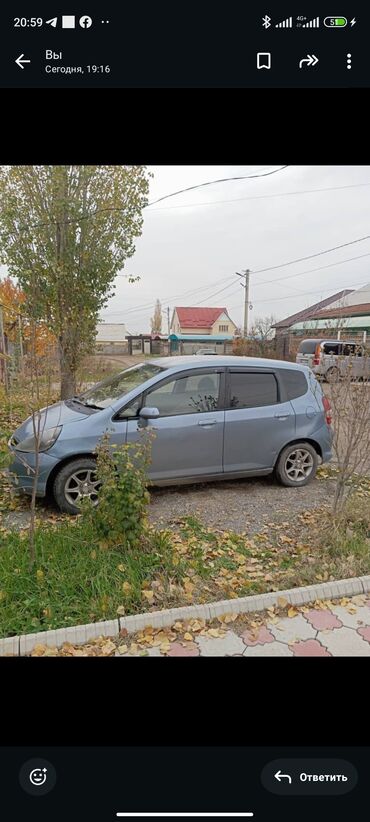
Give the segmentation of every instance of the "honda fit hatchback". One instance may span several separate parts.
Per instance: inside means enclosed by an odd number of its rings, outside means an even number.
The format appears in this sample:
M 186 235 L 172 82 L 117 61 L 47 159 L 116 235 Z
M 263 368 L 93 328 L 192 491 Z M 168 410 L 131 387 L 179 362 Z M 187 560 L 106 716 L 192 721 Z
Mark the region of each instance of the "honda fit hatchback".
M 137 442 L 143 427 L 155 429 L 149 478 L 154 485 L 164 485 L 250 476 L 266 475 L 273 472 L 283 485 L 301 487 L 313 479 L 319 463 L 331 458 L 332 432 L 329 402 L 309 368 L 286 362 L 246 357 L 217 357 L 203 357 L 195 362 L 191 355 L 147 361 L 106 379 L 79 396 L 55 404 L 41 411 L 41 435 L 37 494 L 42 497 L 50 492 L 63 512 L 77 513 L 82 499 L 88 497 L 97 504 L 99 484 L 94 453 L 103 434 L 108 431 L 111 445 Z M 35 461 L 35 444 L 31 417 L 16 430 L 8 443 L 14 459 L 11 468 L 20 489 L 31 494 Z
M 344 376 L 350 370 L 352 379 L 370 379 L 370 358 L 366 354 L 364 346 L 354 341 L 327 339 L 306 339 L 301 342 L 296 357 L 296 362 L 310 367 L 317 376 L 323 377 L 326 381 L 337 380 Z

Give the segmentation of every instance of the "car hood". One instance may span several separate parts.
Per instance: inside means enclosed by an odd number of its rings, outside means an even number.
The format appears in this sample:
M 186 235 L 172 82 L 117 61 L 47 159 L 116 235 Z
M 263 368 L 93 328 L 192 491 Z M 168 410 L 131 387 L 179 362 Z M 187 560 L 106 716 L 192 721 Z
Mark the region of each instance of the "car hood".
M 40 422 L 40 430 L 44 430 L 68 423 L 75 422 L 89 418 L 88 414 L 81 412 L 79 406 L 69 405 L 61 401 L 39 411 L 41 419 Z M 30 416 L 17 428 L 13 435 L 19 442 L 34 434 L 32 416 Z M 38 418 L 35 417 L 36 425 Z

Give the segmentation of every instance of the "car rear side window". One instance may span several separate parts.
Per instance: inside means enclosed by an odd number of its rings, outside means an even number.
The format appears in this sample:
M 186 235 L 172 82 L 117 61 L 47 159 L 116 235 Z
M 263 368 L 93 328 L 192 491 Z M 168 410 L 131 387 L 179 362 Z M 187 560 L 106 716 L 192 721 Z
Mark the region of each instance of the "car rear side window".
M 286 391 L 287 399 L 292 400 L 307 393 L 308 387 L 305 375 L 300 371 L 286 368 L 288 369 L 281 369 L 279 373 L 284 385 Z
M 249 408 L 266 406 L 278 403 L 278 391 L 277 382 L 274 374 L 270 373 L 256 372 L 230 372 L 229 377 L 230 394 L 229 397 L 229 408 L 234 409 Z
M 323 347 L 324 354 L 327 355 L 340 355 L 342 351 L 342 344 L 337 342 L 326 342 Z

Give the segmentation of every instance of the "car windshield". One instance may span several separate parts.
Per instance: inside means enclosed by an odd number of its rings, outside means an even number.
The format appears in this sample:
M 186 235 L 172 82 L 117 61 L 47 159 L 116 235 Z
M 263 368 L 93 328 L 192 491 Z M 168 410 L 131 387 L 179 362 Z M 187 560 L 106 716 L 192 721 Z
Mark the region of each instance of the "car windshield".
M 104 408 L 108 407 L 113 402 L 164 370 L 163 368 L 150 363 L 141 363 L 125 370 L 114 376 L 107 378 L 77 397 L 78 401 L 88 406 L 94 407 Z

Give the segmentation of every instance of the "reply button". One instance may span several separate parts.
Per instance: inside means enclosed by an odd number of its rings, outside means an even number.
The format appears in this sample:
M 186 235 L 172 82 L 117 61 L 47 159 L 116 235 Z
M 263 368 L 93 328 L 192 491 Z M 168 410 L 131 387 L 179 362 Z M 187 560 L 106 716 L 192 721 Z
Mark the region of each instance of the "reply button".
M 340 795 L 350 792 L 356 786 L 358 779 L 358 773 L 352 764 L 344 760 L 330 759 L 283 759 L 273 761 L 266 765 L 261 774 L 261 780 L 264 787 L 269 791 L 278 795 Z

